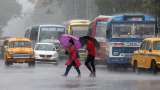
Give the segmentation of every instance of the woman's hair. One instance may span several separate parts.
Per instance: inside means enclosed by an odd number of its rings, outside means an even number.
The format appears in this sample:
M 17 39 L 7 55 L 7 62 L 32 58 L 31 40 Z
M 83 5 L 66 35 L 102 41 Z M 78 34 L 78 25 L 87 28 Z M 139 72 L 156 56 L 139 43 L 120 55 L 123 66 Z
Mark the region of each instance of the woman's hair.
M 73 45 L 74 45 L 74 43 L 73 39 L 70 39 L 69 42 L 70 43 Z

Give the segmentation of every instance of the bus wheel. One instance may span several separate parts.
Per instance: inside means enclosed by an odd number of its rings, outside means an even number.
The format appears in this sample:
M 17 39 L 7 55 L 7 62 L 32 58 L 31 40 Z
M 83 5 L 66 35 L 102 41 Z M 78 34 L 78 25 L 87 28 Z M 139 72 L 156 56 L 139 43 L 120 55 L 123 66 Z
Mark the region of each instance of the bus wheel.
M 154 74 L 158 73 L 157 72 L 157 68 L 156 61 L 154 60 L 152 60 L 151 65 L 151 72 Z

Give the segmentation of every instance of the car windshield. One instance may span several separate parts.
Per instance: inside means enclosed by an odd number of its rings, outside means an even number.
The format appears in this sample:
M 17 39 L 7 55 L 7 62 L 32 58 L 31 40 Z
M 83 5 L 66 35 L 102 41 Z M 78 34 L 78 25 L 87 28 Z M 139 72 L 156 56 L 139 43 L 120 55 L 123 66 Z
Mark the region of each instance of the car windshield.
M 88 33 L 88 26 L 72 26 L 72 32 L 74 36 L 79 36 L 77 37 L 86 36 Z
M 51 40 L 56 39 L 60 36 L 60 35 L 64 33 L 65 29 L 61 27 L 41 27 L 40 32 L 40 33 L 39 37 L 40 35 L 39 40 L 40 41 L 48 39 L 53 39 Z
M 160 50 L 160 41 L 156 41 L 158 42 L 154 42 L 153 45 L 153 49 L 156 50 Z
M 31 42 L 25 41 L 13 41 L 15 42 L 11 42 L 9 46 L 11 48 L 24 47 L 31 47 Z
M 37 44 L 35 48 L 35 50 L 46 51 L 55 51 L 55 46 L 54 45 L 44 44 Z

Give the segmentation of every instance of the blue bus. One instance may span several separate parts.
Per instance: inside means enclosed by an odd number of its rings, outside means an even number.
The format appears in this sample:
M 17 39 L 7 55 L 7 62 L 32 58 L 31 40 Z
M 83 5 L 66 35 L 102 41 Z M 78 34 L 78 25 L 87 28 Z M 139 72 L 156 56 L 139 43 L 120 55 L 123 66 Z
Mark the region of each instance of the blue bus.
M 106 40 L 107 45 L 106 50 L 106 62 L 108 66 L 117 65 L 129 65 L 130 63 L 130 59 L 133 52 L 139 48 L 141 43 L 144 38 L 152 37 L 156 37 L 154 36 L 159 32 L 155 29 L 156 25 L 156 21 L 155 17 L 151 16 L 152 15 L 138 14 L 121 14 L 117 15 L 113 15 L 111 19 L 106 25 L 107 25 L 106 30 Z

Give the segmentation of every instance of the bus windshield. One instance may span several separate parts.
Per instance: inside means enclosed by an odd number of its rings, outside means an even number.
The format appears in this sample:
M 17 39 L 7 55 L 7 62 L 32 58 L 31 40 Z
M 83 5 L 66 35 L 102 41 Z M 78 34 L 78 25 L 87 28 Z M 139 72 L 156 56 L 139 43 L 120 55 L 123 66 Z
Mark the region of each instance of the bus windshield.
M 108 22 L 100 21 L 96 23 L 96 37 L 104 37 L 105 38 L 106 37 L 107 23 Z
M 81 36 L 86 36 L 88 33 L 88 26 L 72 26 L 71 30 L 72 28 L 72 33 L 74 36 L 83 37 Z
M 42 27 L 40 28 L 39 41 L 42 41 L 48 39 L 52 39 L 52 40 L 56 39 L 62 34 L 66 31 L 65 30 L 63 27 Z
M 129 36 L 131 33 L 132 25 L 120 24 L 114 24 L 112 27 L 112 37 L 115 38 L 125 38 L 129 37 Z
M 131 38 L 129 37 L 136 38 L 145 38 L 154 36 L 155 32 L 154 34 L 155 29 L 153 28 L 155 28 L 154 24 L 114 24 L 112 27 L 112 38 Z
M 155 28 L 154 24 L 139 24 L 141 25 L 138 24 L 136 25 L 135 26 L 135 37 L 145 38 L 152 37 L 153 37 L 155 33 L 154 30 L 155 32 Z
M 12 42 L 9 46 L 11 48 L 24 47 L 31 47 L 31 42 L 25 41 L 16 41 Z

